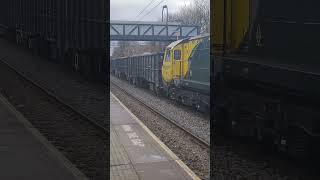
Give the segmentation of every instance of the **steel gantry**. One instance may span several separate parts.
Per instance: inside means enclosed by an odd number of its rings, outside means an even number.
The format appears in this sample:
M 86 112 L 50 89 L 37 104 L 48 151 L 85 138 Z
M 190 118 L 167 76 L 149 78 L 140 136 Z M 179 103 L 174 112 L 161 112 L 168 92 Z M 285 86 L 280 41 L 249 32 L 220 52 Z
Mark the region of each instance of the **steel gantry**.
M 115 41 L 173 41 L 178 39 L 192 37 L 200 34 L 200 27 L 193 25 L 184 25 L 180 23 L 164 22 L 149 22 L 127 21 L 110 21 L 110 40 Z

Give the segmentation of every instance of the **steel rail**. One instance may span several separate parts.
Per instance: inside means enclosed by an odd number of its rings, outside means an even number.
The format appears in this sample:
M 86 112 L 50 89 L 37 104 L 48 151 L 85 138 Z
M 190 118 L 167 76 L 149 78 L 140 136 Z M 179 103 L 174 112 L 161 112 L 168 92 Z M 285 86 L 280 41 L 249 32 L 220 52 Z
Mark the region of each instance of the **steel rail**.
M 27 75 L 11 65 L 7 62 L 5 61 L 6 57 L 2 57 L 1 59 L 0 57 L 0 62 L 2 62 L 4 64 L 25 80 L 27 81 L 38 88 L 43 92 L 49 96 L 70 109 L 75 113 L 82 117 L 84 119 L 89 122 L 97 128 L 103 131 L 108 132 L 107 127 L 104 126 L 98 123 L 94 120 L 83 113 L 71 105 L 65 102 L 60 98 L 56 95 L 40 85 L 40 84 L 34 81 L 30 78 Z

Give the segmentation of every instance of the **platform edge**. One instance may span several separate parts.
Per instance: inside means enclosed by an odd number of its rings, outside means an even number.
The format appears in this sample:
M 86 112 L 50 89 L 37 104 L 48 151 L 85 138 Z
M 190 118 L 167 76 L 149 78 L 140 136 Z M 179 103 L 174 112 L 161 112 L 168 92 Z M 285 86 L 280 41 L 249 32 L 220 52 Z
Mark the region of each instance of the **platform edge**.
M 0 95 L 0 101 L 2 101 L 8 108 L 17 118 L 35 138 L 47 148 L 49 152 L 51 152 L 53 156 L 57 157 L 57 158 L 60 162 L 62 164 L 78 179 L 85 180 L 89 180 L 89 178 L 85 175 L 70 161 L 60 152 L 34 127 L 18 110 L 1 94 Z
M 134 120 L 138 122 L 145 131 L 161 146 L 171 157 L 193 180 L 200 180 L 200 179 L 185 163 L 179 158 L 156 136 L 154 134 L 147 126 L 143 124 L 143 122 L 130 111 L 112 92 L 110 92 L 111 96 L 116 99 L 123 108 L 132 116 Z

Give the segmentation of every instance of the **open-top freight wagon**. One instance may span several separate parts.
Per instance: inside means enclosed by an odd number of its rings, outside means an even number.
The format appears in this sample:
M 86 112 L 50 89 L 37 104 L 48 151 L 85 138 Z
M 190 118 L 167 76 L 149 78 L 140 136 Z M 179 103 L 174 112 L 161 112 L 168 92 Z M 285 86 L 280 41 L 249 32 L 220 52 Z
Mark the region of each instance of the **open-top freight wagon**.
M 318 52 L 320 39 L 320 23 L 319 2 L 312 0 L 305 1 L 289 0 L 214 0 L 213 5 L 213 45 L 214 61 L 213 65 L 214 99 L 213 103 L 214 111 L 214 120 L 217 125 L 217 130 L 224 129 L 224 133 L 235 136 L 250 137 L 256 141 L 265 144 L 278 150 L 283 151 L 296 158 L 305 158 L 311 155 L 318 154 L 320 138 L 320 57 Z
M 111 60 L 111 73 L 120 78 L 128 81 L 131 83 L 140 87 L 148 88 L 154 92 L 158 93 L 162 85 L 161 70 L 163 57 L 163 53 L 155 53 L 151 54 L 145 55 L 140 55 L 127 57 L 116 59 Z
M 0 0 L 0 27 L 1 35 L 8 39 L 13 40 L 18 44 L 31 49 L 35 52 L 48 57 L 51 59 L 70 65 L 76 71 L 82 72 L 83 74 L 92 75 L 102 78 L 106 71 L 106 43 L 106 35 L 108 34 L 107 21 L 107 0 L 16 0 Z

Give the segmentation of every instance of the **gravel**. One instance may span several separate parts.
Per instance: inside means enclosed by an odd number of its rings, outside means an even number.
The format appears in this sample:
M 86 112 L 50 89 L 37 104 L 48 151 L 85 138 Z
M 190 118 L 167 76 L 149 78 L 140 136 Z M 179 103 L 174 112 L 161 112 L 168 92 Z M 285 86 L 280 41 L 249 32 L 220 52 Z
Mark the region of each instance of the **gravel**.
M 109 153 L 107 149 L 107 137 L 105 132 L 98 129 L 79 115 L 70 109 L 49 96 L 27 81 L 26 81 L 2 63 L 0 63 L 0 93 L 4 95 L 32 124 L 43 135 L 68 159 L 80 170 L 91 179 L 102 180 L 107 179 L 108 166 L 106 164 Z
M 89 82 L 78 75 L 73 73 L 57 64 L 46 59 L 37 56 L 33 56 L 27 49 L 17 46 L 11 42 L 1 39 L 0 40 L 0 58 L 5 57 L 5 61 L 9 64 L 25 74 L 31 79 L 55 94 L 70 105 L 74 107 L 99 123 L 107 127 L 109 124 L 107 121 L 107 97 L 103 85 L 97 83 Z
M 138 98 L 142 100 L 151 107 L 152 107 L 165 114 L 171 119 L 173 120 L 183 127 L 204 140 L 210 144 L 210 122 L 209 117 L 195 111 L 190 109 L 192 108 L 187 108 L 181 105 L 178 105 L 171 100 L 152 94 L 152 92 L 146 89 L 139 88 L 135 87 L 127 82 L 119 79 L 113 76 L 110 76 L 110 81 L 115 83 L 124 89 L 131 94 Z
M 111 84 L 110 88 L 111 92 L 119 98 L 142 122 L 163 142 L 192 170 L 202 179 L 209 179 L 210 165 L 210 150 L 201 146 L 193 141 L 186 132 L 179 129 L 175 126 L 155 114 L 146 108 L 142 105 L 136 102 L 132 98 L 128 96 L 115 86 Z

